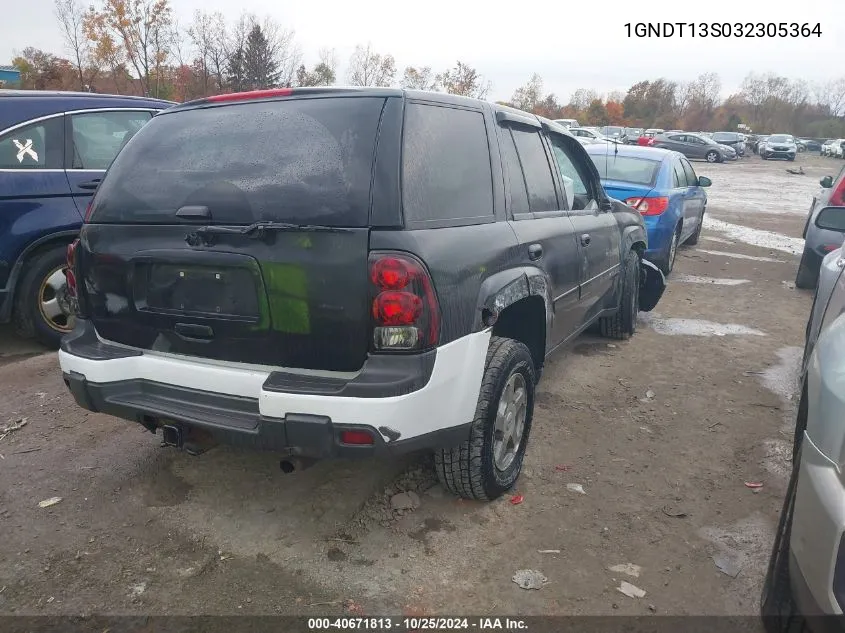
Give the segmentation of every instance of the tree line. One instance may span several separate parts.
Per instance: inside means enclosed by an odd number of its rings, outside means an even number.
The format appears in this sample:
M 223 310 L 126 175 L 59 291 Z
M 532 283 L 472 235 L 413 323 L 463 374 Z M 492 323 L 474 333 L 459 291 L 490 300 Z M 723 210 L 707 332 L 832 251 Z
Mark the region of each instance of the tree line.
M 347 62 L 345 76 L 338 77 L 340 63 L 335 49 L 321 48 L 315 65 L 307 67 L 293 30 L 284 28 L 275 19 L 244 13 L 231 22 L 219 12 L 196 11 L 190 24 L 178 24 L 168 0 L 98 0 L 98 4 L 85 6 L 78 0 L 55 0 L 55 16 L 61 28 L 66 58 L 28 46 L 12 62 L 21 72 L 21 88 L 73 90 L 143 95 L 180 101 L 227 92 L 276 87 L 317 86 L 339 84 L 359 86 L 397 86 L 486 98 L 492 89 L 491 82 L 464 61 L 438 72 L 427 66 L 407 66 L 400 72 L 392 55 L 374 50 L 370 44 L 357 45 Z M 786 131 L 800 136 L 845 137 L 845 77 L 817 84 L 771 74 L 748 74 L 738 92 L 723 99 L 720 77 L 707 72 L 686 83 L 661 78 L 638 81 L 627 90 L 602 95 L 588 88 L 577 89 L 565 103 L 544 90 L 542 77 L 535 74 L 504 103 L 551 118 L 575 118 L 583 125 L 615 125 L 695 130 L 733 130 L 742 122 L 758 132 Z

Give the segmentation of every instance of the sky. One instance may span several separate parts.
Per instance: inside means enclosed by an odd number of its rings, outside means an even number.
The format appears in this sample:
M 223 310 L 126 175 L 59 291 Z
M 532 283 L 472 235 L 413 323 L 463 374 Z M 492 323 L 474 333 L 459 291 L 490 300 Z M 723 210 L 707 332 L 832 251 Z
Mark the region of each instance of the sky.
M 746 74 L 771 72 L 814 82 L 845 76 L 845 0 L 709 0 L 705 2 L 679 2 L 675 0 L 605 0 L 596 3 L 541 0 L 523 3 L 508 2 L 440 0 L 410 3 L 393 0 L 329 0 L 282 3 L 272 0 L 240 0 L 235 6 L 226 0 L 169 0 L 179 23 L 187 27 L 195 10 L 220 11 L 233 23 L 243 9 L 261 16 L 270 15 L 285 28 L 292 29 L 308 64 L 315 64 L 320 47 L 335 48 L 341 63 L 338 83 L 344 83 L 346 62 L 356 44 L 370 44 L 375 52 L 392 54 L 396 60 L 399 78 L 405 66 L 431 66 L 436 72 L 455 65 L 458 59 L 474 67 L 492 83 L 491 100 L 505 100 L 535 72 L 543 78 L 545 93 L 554 93 L 564 104 L 577 88 L 589 88 L 603 94 L 616 90 L 626 91 L 636 81 L 661 77 L 686 82 L 705 72 L 715 72 L 721 77 L 723 98 L 736 91 Z M 0 64 L 9 63 L 15 52 L 31 45 L 57 54 L 65 54 L 53 10 L 53 0 L 0 0 Z M 665 22 L 724 23 L 820 23 L 822 37 L 752 38 L 680 37 L 646 38 L 629 36 L 625 24 Z

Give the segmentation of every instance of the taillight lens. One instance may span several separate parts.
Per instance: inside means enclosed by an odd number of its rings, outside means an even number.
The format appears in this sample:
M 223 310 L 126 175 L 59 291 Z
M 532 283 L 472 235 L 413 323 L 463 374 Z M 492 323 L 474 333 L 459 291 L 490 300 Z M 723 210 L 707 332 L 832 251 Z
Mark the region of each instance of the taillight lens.
M 824 252 L 829 253 L 841 247 L 843 245 L 829 244 L 825 244 L 827 245 L 823 245 L 819 248 Z
M 633 197 L 625 200 L 625 203 L 635 208 L 644 216 L 660 215 L 669 207 L 669 197 Z
M 419 351 L 436 346 L 439 340 L 439 327 L 440 321 L 439 306 L 430 275 L 421 261 L 411 255 L 394 253 L 371 253 L 369 260 L 369 278 L 371 286 L 371 314 L 373 330 L 373 345 L 375 351 Z
M 374 445 L 374 438 L 369 432 L 361 430 L 346 430 L 341 432 L 340 437 L 340 443 L 352 445 Z
M 66 263 L 65 274 L 67 286 L 67 292 L 70 297 L 75 299 L 77 296 L 77 285 L 75 273 L 76 252 L 79 242 L 78 238 L 68 245 L 66 253 Z
M 93 199 L 88 203 L 84 217 L 84 222 L 88 222 L 92 213 L 93 207 Z

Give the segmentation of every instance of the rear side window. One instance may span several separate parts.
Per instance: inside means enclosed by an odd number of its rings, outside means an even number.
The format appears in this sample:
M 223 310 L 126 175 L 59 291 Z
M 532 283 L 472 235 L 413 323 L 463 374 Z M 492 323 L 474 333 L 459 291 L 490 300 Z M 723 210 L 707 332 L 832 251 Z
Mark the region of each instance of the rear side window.
M 678 188 L 687 186 L 686 175 L 680 163 L 681 162 L 676 161 L 673 165 L 673 183 L 674 187 Z
M 18 128 L 0 137 L 0 169 L 61 169 L 63 165 L 63 118 L 59 116 Z
M 493 217 L 493 184 L 486 128 L 482 112 L 408 102 L 405 113 L 402 183 L 404 213 L 406 220 L 414 222 L 433 222 L 447 220 L 487 219 Z
M 106 170 L 119 151 L 151 118 L 151 113 L 140 111 L 117 111 L 113 112 L 97 112 L 72 115 L 71 120 L 73 155 L 72 169 Z
M 509 183 L 510 193 L 510 204 L 509 209 L 512 214 L 529 213 L 528 195 L 524 177 L 512 136 L 509 128 L 501 128 L 501 145 L 502 159 Z
M 551 168 L 539 132 L 532 129 L 525 129 L 514 127 L 512 131 L 517 150 L 524 174 L 529 198 L 529 208 L 532 213 L 559 210 Z
M 252 102 L 194 109 L 155 116 L 118 155 L 94 198 L 91 221 L 102 223 L 178 223 L 175 212 L 184 205 L 208 206 L 214 224 L 250 224 L 259 220 L 337 226 L 364 226 L 368 224 L 370 186 L 377 131 L 384 98 L 344 97 Z

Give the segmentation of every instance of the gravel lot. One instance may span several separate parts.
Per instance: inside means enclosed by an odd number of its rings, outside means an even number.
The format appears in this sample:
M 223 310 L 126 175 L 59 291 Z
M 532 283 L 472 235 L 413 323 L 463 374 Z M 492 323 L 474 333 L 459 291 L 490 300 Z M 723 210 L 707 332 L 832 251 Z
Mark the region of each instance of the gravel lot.
M 795 381 L 811 295 L 793 288 L 801 230 L 820 176 L 839 171 L 840 161 L 802 155 L 793 163 L 746 158 L 733 165 L 694 164 L 699 173 L 711 177 L 709 219 L 698 247 L 685 247 L 656 314 L 645 315 L 635 338 L 619 344 L 585 336 L 550 362 L 538 391 L 535 419 L 525 470 L 514 493 L 525 496 L 522 504 L 465 502 L 443 494 L 427 461 L 323 463 L 293 475 L 281 474 L 276 456 L 218 448 L 197 458 L 159 447 L 155 438 L 138 426 L 78 409 L 63 384 L 55 356 L 0 333 L 0 428 L 22 418 L 28 423 L 0 440 L 0 614 L 400 614 L 463 613 L 481 615 L 602 614 L 754 614 L 788 470 Z M 550 582 L 538 591 L 523 591 L 511 579 L 516 569 L 540 569 Z M 421 505 L 412 511 L 391 511 L 389 496 L 405 489 L 419 493 Z M 617 590 L 623 579 L 646 591 L 645 598 L 630 598 Z M 638 578 L 608 569 L 623 563 L 641 567 Z M 45 509 L 37 503 L 54 495 L 63 501 Z M 785 173 L 801 164 L 807 175 Z M 581 484 L 585 495 L 570 489 L 566 484 Z M 763 482 L 754 492 L 744 482 Z

